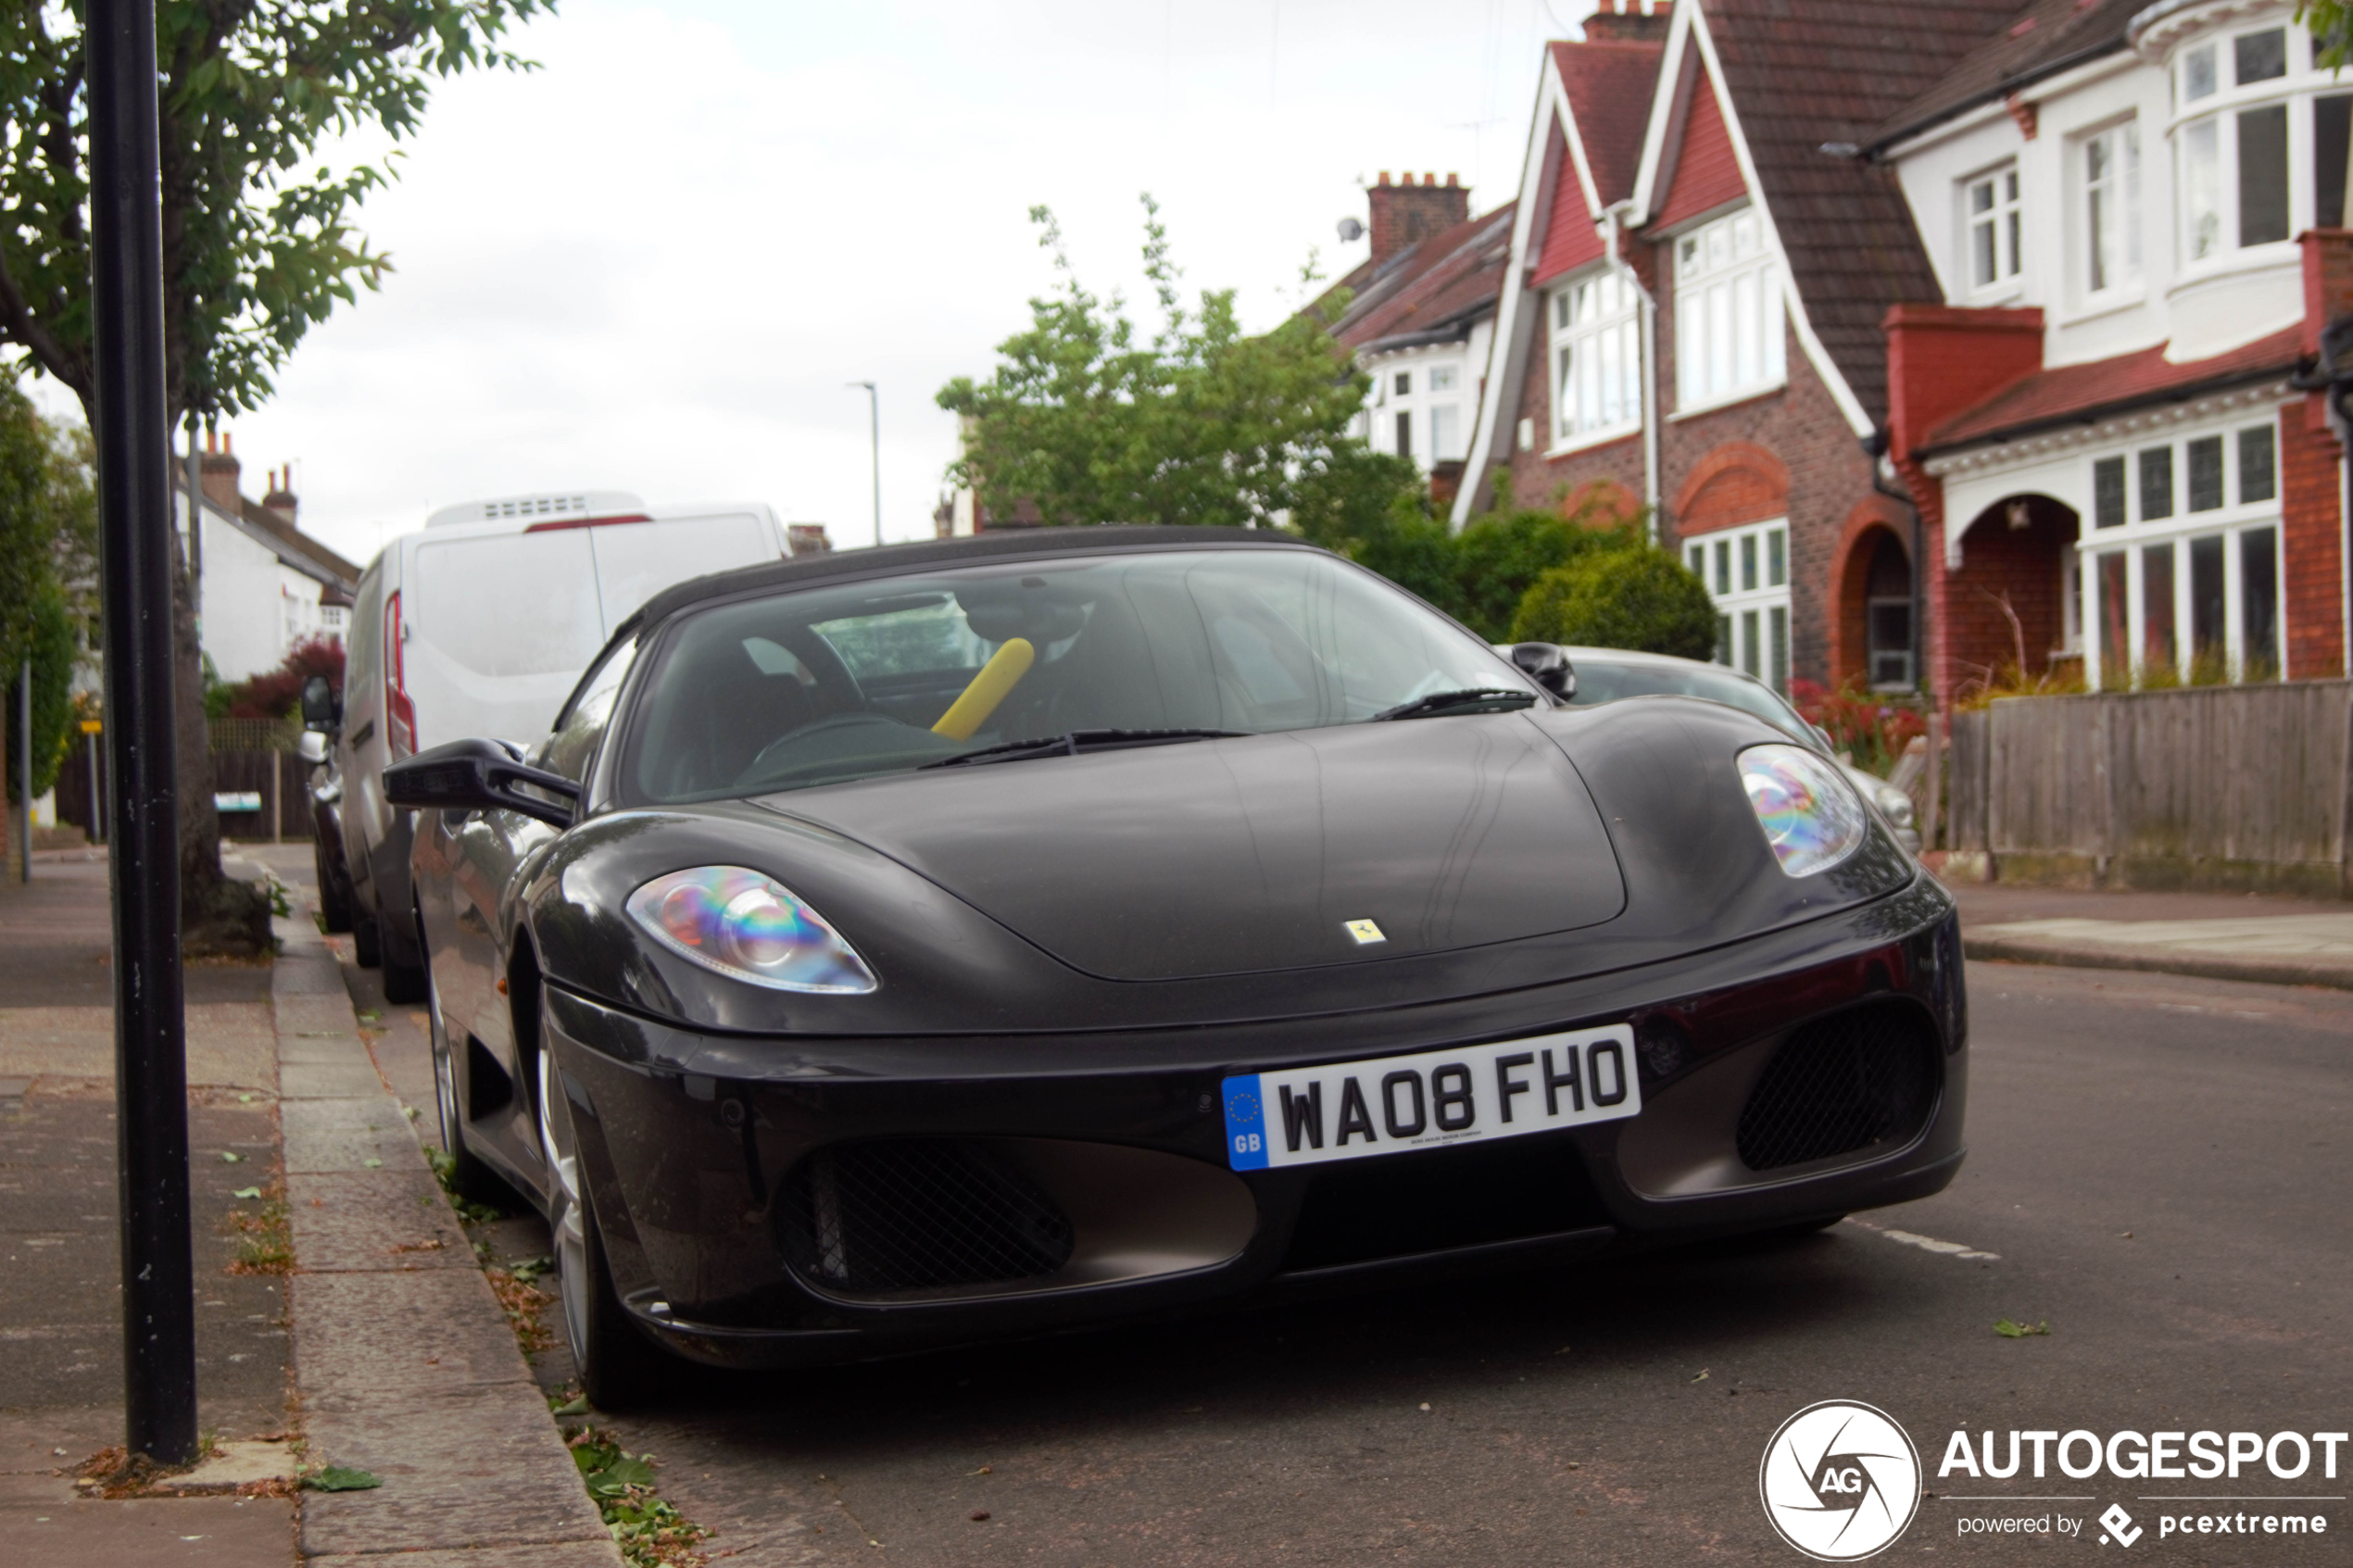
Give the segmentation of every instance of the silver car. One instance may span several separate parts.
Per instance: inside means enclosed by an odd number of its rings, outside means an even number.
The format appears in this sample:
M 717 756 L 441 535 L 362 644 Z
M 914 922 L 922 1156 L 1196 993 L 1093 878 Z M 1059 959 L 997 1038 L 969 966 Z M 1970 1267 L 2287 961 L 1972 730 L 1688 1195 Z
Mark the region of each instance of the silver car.
M 1921 847 L 1913 802 L 1907 795 L 1884 780 L 1839 758 L 1827 735 L 1806 721 L 1785 698 L 1754 677 L 1722 665 L 1653 653 L 1602 647 L 1567 646 L 1561 648 L 1575 677 L 1574 690 L 1567 698 L 1574 706 L 1591 706 L 1639 696 L 1685 696 L 1716 701 L 1746 711 L 1836 759 L 1859 794 L 1883 815 L 1898 841 L 1915 855 Z M 1512 659 L 1515 645 L 1497 645 L 1498 651 Z

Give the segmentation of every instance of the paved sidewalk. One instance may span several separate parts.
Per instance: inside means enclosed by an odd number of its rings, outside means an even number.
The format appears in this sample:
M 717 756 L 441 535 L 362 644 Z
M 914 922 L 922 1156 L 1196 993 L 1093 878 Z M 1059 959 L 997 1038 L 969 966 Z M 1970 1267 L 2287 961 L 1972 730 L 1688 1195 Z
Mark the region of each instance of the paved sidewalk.
M 224 1439 L 301 1430 L 308 1461 L 354 1465 L 383 1477 L 380 1489 L 279 1499 L 200 1498 L 105 1502 L 76 1497 L 69 1470 L 122 1436 L 107 868 L 102 856 L 39 857 L 31 886 L 0 888 L 0 1562 L 346 1568 L 618 1568 L 620 1561 L 485 1278 L 425 1161 L 416 1129 L 371 1058 L 334 955 L 308 916 L 308 848 L 248 850 L 292 887 L 299 913 L 275 923 L 283 952 L 274 964 L 188 970 L 192 1160 L 196 1217 L 200 1424 Z M 294 1259 L 291 1276 L 226 1273 L 238 1248 L 226 1216 L 259 1206 L 233 1195 L 283 1174 Z
M 2353 989 L 2353 907 L 2285 898 L 2194 893 L 2092 892 L 1962 884 L 1953 889 L 1962 909 L 1965 954 L 1970 959 L 2167 972 L 2196 977 Z
M 249 1568 L 295 1562 L 294 1504 L 286 1499 L 211 1498 L 99 1502 L 76 1496 L 71 1474 L 87 1457 L 122 1440 L 122 1371 L 107 868 L 102 856 L 38 854 L 31 884 L 0 884 L 0 1561 L 29 1563 L 195 1565 Z M 203 1429 L 229 1441 L 283 1433 L 289 1426 L 289 1349 L 282 1277 L 228 1273 L 239 1251 L 228 1217 L 259 1207 L 233 1194 L 271 1183 L 277 1160 L 275 1049 L 268 965 L 204 965 L 186 972 L 192 1199 L 196 1294 L 199 1417 Z

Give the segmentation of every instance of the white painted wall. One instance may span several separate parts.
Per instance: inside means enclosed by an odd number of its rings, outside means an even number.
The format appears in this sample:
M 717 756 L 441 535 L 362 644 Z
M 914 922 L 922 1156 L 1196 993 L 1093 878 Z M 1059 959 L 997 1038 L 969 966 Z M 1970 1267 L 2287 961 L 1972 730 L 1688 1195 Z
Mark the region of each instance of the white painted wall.
M 2094 361 L 2166 343 L 2171 361 L 2204 359 L 2295 323 L 2302 315 L 2300 257 L 2293 235 L 2314 225 L 2310 99 L 2318 94 L 2353 90 L 2353 84 L 2312 69 L 2309 34 L 2294 25 L 2290 3 L 2209 0 L 2174 14 L 2167 30 L 2151 30 L 2144 53 L 2123 52 L 2032 85 L 2025 94 L 2035 109 L 2036 133 L 2031 141 L 2002 104 L 1987 105 L 1894 151 L 1895 169 L 1949 305 L 2041 307 L 2045 313 L 2045 363 L 2053 366 Z M 2231 39 L 2252 29 L 2285 26 L 2289 47 L 2289 76 L 2258 90 L 2262 101 L 2287 101 L 2290 141 L 2290 239 L 2195 262 L 2185 261 L 2177 199 L 2179 129 L 2174 112 L 2174 71 L 2183 51 L 2219 41 L 2227 60 Z M 2090 297 L 2084 192 L 2084 138 L 2128 119 L 2140 128 L 2140 285 Z M 2015 281 L 1979 290 L 1969 275 L 1964 195 L 1968 181 L 2014 157 L 2020 175 L 2025 239 L 2021 275 Z

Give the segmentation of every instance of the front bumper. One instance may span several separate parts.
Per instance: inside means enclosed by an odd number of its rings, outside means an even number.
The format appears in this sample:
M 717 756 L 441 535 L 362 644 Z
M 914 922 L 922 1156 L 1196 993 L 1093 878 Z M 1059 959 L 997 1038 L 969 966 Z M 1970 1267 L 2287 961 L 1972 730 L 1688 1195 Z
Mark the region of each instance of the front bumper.
M 1774 1227 L 1923 1197 L 1946 1185 L 1960 1165 L 1968 1053 L 1957 916 L 1944 892 L 1924 876 L 1896 895 L 1800 926 L 1637 969 L 1442 1004 L 1228 1027 L 1036 1036 L 758 1037 L 690 1033 L 551 989 L 547 1022 L 618 1292 L 640 1321 L 682 1354 L 724 1365 L 786 1365 L 841 1360 L 1387 1276 L 1513 1266 Z M 1234 1072 L 1386 1056 L 1620 1021 L 1635 1025 L 1644 1108 L 1636 1117 L 1536 1135 L 1315 1166 L 1235 1173 L 1227 1169 L 1220 1082 Z M 1768 1066 L 1829 1031 L 1863 1041 L 1842 1050 L 1916 1052 L 1917 1107 L 1857 1146 L 1755 1168 L 1755 1109 Z M 1007 1210 L 925 1243 L 958 1252 L 962 1275 L 930 1285 L 859 1277 L 824 1219 L 836 1183 L 875 1179 L 901 1193 L 962 1183 Z M 968 1252 L 1028 1247 L 1025 1232 L 1060 1227 L 1060 1248 L 1026 1273 L 975 1280 Z M 874 1176 L 889 1149 L 921 1150 L 918 1165 Z

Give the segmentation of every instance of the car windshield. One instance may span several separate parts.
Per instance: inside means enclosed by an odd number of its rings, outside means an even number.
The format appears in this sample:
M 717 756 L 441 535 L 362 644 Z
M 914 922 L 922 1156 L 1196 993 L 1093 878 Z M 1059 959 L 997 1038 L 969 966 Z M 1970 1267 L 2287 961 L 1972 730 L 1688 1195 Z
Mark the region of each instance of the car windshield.
M 1119 552 L 950 569 L 792 589 L 693 612 L 670 633 L 639 695 L 623 771 L 626 794 L 663 804 L 791 789 L 892 773 L 1067 735 L 1120 744 L 1365 722 L 1439 694 L 1500 690 L 1500 701 L 1541 701 L 1541 693 L 1481 642 L 1370 574 L 1307 548 Z
M 1647 696 L 1686 696 L 1715 701 L 1746 711 L 1811 746 L 1818 743 L 1811 729 L 1787 702 L 1760 683 L 1721 667 L 1692 663 L 1655 664 L 1646 661 L 1615 661 L 1588 653 L 1573 653 L 1571 659 L 1577 687 L 1569 700 L 1575 706 L 1595 706 L 1629 697 Z

